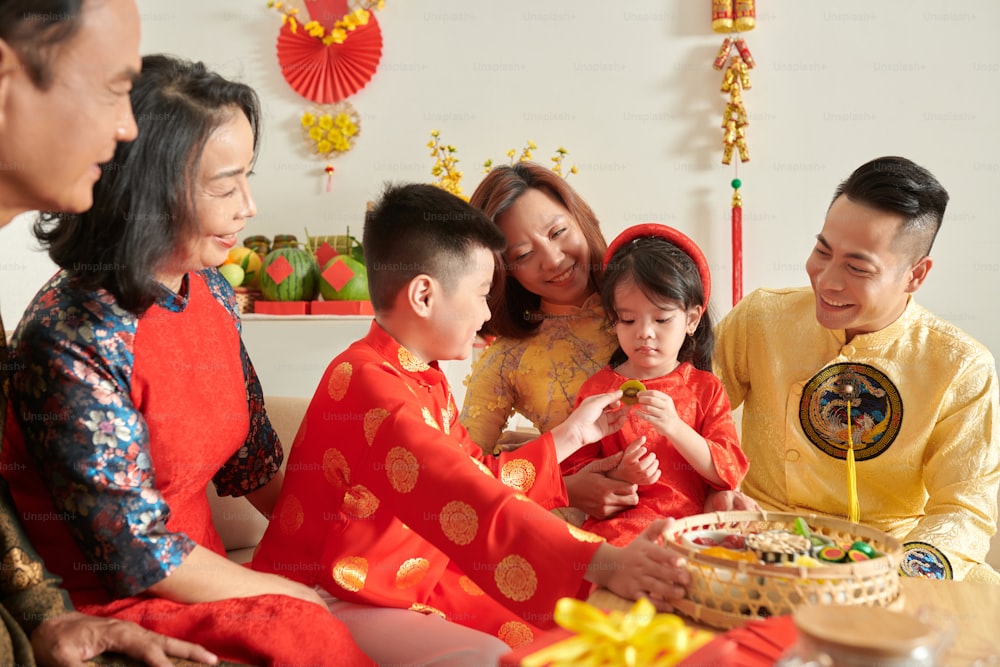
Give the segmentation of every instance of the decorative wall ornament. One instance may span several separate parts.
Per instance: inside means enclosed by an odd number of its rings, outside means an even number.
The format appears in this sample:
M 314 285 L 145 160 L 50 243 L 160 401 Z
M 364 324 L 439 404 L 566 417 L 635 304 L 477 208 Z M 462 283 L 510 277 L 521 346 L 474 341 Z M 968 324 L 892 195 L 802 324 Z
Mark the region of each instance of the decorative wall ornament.
M 734 164 L 734 177 L 731 181 L 733 192 L 731 200 L 732 264 L 732 300 L 733 306 L 742 299 L 742 199 L 740 188 L 742 184 L 738 171 L 739 164 L 750 160 L 746 139 L 746 130 L 749 123 L 741 92 L 752 88 L 748 71 L 755 67 L 755 62 L 745 41 L 738 33 L 752 30 L 756 26 L 755 0 L 712 0 L 712 30 L 727 34 L 713 63 L 714 70 L 724 70 L 721 92 L 726 93 L 728 98 L 722 118 L 723 140 L 722 164 L 731 165 L 734 150 L 738 153 L 739 161 Z

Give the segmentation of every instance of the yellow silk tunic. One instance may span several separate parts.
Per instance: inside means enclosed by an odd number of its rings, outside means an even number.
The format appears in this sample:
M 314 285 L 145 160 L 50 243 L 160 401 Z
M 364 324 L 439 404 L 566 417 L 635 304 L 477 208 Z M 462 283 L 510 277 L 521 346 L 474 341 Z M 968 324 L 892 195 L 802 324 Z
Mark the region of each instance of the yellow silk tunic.
M 492 450 L 514 411 L 528 418 L 540 432 L 545 433 L 565 420 L 572 410 L 578 390 L 586 380 L 608 363 L 617 345 L 616 334 L 607 326 L 599 295 L 593 294 L 581 307 L 544 305 L 539 316 L 544 319 L 533 336 L 525 339 L 497 338 L 474 364 L 466 383 L 467 390 L 460 419 L 474 441 L 488 451 Z
M 1000 580 L 983 562 L 997 524 L 997 494 L 1000 483 L 1000 427 L 998 423 L 998 382 L 994 358 L 984 346 L 911 300 L 899 319 L 882 330 L 846 340 L 845 331 L 824 329 L 816 320 L 813 293 L 810 288 L 757 290 L 742 300 L 718 325 L 715 369 L 725 385 L 734 409 L 743 404 L 742 444 L 751 466 L 742 488 L 766 508 L 847 517 L 848 507 L 847 478 L 848 401 L 850 405 L 851 437 L 856 454 L 861 521 L 896 536 L 907 544 L 906 557 L 920 569 L 925 561 L 932 563 L 923 576 Z

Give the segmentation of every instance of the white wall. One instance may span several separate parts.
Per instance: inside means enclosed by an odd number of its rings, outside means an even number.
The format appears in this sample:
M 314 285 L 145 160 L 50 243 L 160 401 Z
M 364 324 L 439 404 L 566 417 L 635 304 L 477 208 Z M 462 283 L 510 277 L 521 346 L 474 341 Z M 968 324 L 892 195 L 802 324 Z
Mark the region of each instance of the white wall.
M 685 230 L 701 244 L 713 264 L 717 315 L 729 309 L 729 182 L 735 170 L 721 165 L 721 74 L 710 66 L 723 37 L 709 31 L 709 0 L 632 0 L 623 4 L 569 0 L 477 2 L 454 0 L 389 0 L 378 17 L 384 36 L 383 62 L 369 85 L 350 99 L 362 116 L 362 133 L 354 151 L 338 160 L 332 193 L 323 192 L 322 162 L 309 157 L 299 136 L 298 117 L 308 104 L 283 81 L 274 55 L 280 17 L 261 0 L 138 0 L 143 16 L 143 52 L 163 51 L 202 60 L 223 73 L 254 85 L 264 99 L 266 130 L 254 185 L 260 214 L 247 233 L 341 233 L 346 225 L 359 233 L 366 201 L 375 197 L 383 181 L 431 180 L 427 141 L 433 128 L 459 150 L 466 195 L 478 184 L 483 159 L 504 160 L 506 150 L 533 138 L 543 161 L 561 144 L 581 172 L 570 179 L 598 212 L 609 239 L 630 224 L 657 219 Z M 803 265 L 836 184 L 864 161 L 883 154 L 903 154 L 930 168 L 951 192 L 952 202 L 935 250 L 935 267 L 918 300 L 1000 352 L 1000 315 L 990 302 L 1000 280 L 1000 233 L 994 213 L 997 207 L 1000 67 L 993 34 L 1000 21 L 1000 4 L 992 0 L 829 1 L 767 0 L 759 3 L 758 28 L 744 35 L 758 63 L 744 99 L 752 123 L 747 134 L 752 161 L 740 167 L 745 207 L 745 289 L 805 283 Z M 4 231 L 0 260 L 3 313 L 10 327 L 51 267 L 31 247 L 25 224 Z

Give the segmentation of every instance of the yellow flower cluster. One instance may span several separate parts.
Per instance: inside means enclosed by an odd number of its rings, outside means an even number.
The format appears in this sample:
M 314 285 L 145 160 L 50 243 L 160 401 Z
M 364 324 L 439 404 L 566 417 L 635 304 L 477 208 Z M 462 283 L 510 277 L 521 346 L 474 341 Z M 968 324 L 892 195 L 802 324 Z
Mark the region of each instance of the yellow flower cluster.
M 309 21 L 303 27 L 309 35 L 318 39 L 328 46 L 332 44 L 341 44 L 348 38 L 349 33 L 361 26 L 367 25 L 370 17 L 370 9 L 382 10 L 384 6 L 384 0 L 366 0 L 362 5 L 338 20 L 328 32 L 324 26 L 317 21 Z M 298 9 L 285 7 L 281 0 L 269 0 L 267 6 L 282 12 L 282 24 L 289 24 L 292 33 L 297 33 L 299 21 L 295 18 L 299 11 Z
M 564 176 L 563 171 L 563 161 L 568 152 L 564 147 L 558 147 L 554 156 L 549 159 L 553 162 L 552 171 L 561 176 L 568 177 L 569 174 L 574 174 L 579 173 L 575 165 L 569 169 L 569 173 Z M 533 151 L 537 149 L 537 145 L 533 141 L 529 139 L 526 144 L 516 162 L 523 162 L 533 160 Z M 516 149 L 512 148 L 506 152 L 510 165 L 515 164 Z M 493 159 L 487 159 L 483 165 L 483 172 L 487 173 L 493 168 L 494 164 Z
M 308 111 L 301 116 L 301 125 L 308 139 L 313 142 L 316 152 L 323 155 L 327 155 L 334 152 L 340 153 L 349 151 L 353 146 L 354 138 L 359 132 L 359 125 L 348 111 L 339 111 L 335 113 L 324 113 L 318 114 Z
M 441 144 L 439 131 L 434 129 L 431 133 L 432 139 L 426 144 L 431 150 L 430 156 L 436 159 L 431 171 L 434 177 L 438 179 L 435 185 L 467 201 L 467 197 L 463 195 L 460 183 L 463 173 L 457 169 L 458 158 L 454 154 L 458 151 L 454 146 Z

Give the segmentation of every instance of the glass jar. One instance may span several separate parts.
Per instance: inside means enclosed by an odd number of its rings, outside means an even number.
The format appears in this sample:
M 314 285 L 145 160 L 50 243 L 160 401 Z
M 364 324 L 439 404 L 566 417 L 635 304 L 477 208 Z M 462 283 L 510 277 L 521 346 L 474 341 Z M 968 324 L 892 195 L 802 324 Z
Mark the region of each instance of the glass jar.
M 845 605 L 818 605 L 801 607 L 792 614 L 798 633 L 797 642 L 787 650 L 776 664 L 777 667 L 869 667 L 874 664 L 883 667 L 935 667 L 945 644 L 944 633 L 910 615 L 882 608 Z

